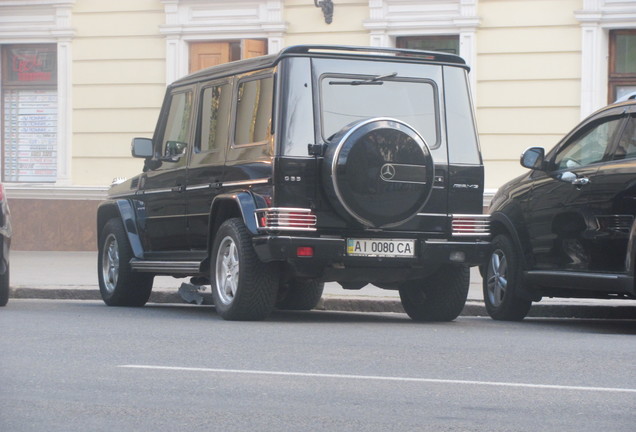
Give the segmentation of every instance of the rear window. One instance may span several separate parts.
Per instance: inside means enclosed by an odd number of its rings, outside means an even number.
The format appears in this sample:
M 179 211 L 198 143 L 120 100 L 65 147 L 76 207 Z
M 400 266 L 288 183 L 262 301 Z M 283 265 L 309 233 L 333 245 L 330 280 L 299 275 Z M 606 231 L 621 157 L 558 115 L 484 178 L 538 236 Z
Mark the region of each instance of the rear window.
M 435 83 L 429 80 L 401 80 L 399 76 L 383 77 L 360 75 L 322 75 L 321 80 L 321 118 L 323 139 L 327 140 L 345 126 L 355 121 L 376 117 L 391 117 L 407 123 L 420 133 L 430 148 L 435 148 L 440 145 L 439 128 L 438 92 Z

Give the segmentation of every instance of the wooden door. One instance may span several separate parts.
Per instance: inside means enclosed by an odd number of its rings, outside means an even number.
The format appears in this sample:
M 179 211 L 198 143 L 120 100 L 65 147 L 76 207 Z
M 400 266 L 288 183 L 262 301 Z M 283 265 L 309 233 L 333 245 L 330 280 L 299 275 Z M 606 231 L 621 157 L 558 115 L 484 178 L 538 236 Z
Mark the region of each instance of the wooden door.
M 227 42 L 196 42 L 190 44 L 189 51 L 189 73 L 191 73 L 205 68 L 228 62 L 230 61 L 230 44 Z
M 242 41 L 242 58 L 244 59 L 256 57 L 261 56 L 267 54 L 267 40 L 246 39 Z
M 256 39 L 245 39 L 240 41 L 192 42 L 189 47 L 189 73 L 220 64 L 241 59 L 253 58 L 267 54 L 267 41 Z

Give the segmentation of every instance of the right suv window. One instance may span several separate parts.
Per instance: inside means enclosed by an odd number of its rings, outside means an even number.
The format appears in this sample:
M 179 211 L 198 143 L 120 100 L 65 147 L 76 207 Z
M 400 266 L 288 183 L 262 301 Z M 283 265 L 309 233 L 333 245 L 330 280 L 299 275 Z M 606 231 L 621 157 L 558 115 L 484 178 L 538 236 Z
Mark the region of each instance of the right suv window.
M 586 127 L 578 132 L 569 143 L 560 150 L 554 161 L 555 169 L 559 170 L 566 169 L 571 169 L 596 163 L 601 162 L 605 157 L 608 147 L 611 143 L 621 123 L 622 117 L 611 117 L 601 119 L 590 124 Z
M 618 144 L 614 159 L 618 160 L 623 159 L 631 159 L 636 158 L 636 115 L 631 115 L 628 120 L 627 124 L 622 134 Z

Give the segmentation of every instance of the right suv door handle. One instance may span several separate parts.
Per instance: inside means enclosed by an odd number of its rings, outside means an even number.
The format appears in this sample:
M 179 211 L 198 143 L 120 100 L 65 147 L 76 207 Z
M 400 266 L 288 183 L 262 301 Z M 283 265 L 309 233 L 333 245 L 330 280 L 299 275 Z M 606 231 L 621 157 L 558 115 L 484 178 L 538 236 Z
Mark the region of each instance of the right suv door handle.
M 577 178 L 572 181 L 572 184 L 576 186 L 581 186 L 586 185 L 590 183 L 590 179 L 587 177 L 579 177 L 581 178 Z

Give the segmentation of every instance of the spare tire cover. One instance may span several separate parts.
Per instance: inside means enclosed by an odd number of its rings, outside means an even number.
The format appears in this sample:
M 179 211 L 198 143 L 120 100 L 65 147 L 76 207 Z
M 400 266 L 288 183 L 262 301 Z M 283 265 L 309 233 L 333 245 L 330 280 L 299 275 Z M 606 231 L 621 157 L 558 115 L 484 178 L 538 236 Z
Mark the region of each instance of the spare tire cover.
M 409 125 L 399 120 L 387 118 L 373 118 L 352 123 L 341 130 L 331 139 L 326 151 L 323 167 L 323 179 L 325 188 L 332 204 L 341 215 L 352 217 L 365 226 L 378 228 L 395 226 L 405 222 L 417 214 L 426 203 L 432 189 L 434 174 L 434 166 L 430 150 L 422 137 Z

